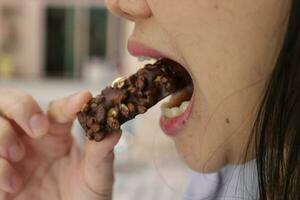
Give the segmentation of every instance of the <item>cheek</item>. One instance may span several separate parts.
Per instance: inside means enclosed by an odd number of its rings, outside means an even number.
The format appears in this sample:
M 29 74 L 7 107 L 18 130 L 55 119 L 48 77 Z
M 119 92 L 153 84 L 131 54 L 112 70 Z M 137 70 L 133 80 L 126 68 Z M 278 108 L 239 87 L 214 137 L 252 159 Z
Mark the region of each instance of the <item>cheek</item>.
M 207 20 L 210 19 L 210 16 L 213 16 L 215 11 L 213 1 L 202 0 L 183 0 L 185 1 L 179 0 L 148 0 L 148 4 L 156 20 L 164 27 L 169 31 L 176 31 L 176 33 L 187 32 L 192 29 L 196 27 L 192 25 L 196 25 L 199 26 L 200 22 L 207 23 Z M 185 29 L 188 28 L 188 30 Z
M 222 100 L 218 107 L 213 106 L 203 93 L 199 92 L 194 94 L 194 104 L 193 111 L 190 118 L 187 122 L 185 127 L 179 135 L 175 138 L 175 142 L 178 152 L 182 158 L 188 165 L 193 170 L 206 173 L 216 171 L 229 163 L 234 164 L 243 161 L 245 149 L 248 144 L 252 122 L 254 114 L 255 106 L 259 95 L 252 95 L 255 94 L 260 94 L 257 90 L 261 90 L 263 85 L 239 92 L 227 99 Z
M 223 113 L 213 113 L 205 97 L 198 93 L 196 93 L 194 97 L 194 105 L 192 114 L 190 118 L 187 122 L 185 127 L 179 135 L 174 139 L 176 146 L 178 152 L 181 157 L 187 164 L 193 170 L 206 173 L 215 171 L 223 167 L 226 163 L 226 156 L 227 152 L 226 147 L 224 144 L 225 139 L 230 131 L 230 127 L 226 127 L 226 131 L 224 125 L 225 121 L 219 120 L 217 118 L 221 117 Z M 219 123 L 215 123 L 218 121 Z
M 247 134 L 242 137 L 238 134 L 233 138 L 229 138 L 237 127 L 245 123 L 245 119 L 253 110 L 253 106 L 257 103 L 258 97 L 261 93 L 264 84 L 257 85 L 253 84 L 264 75 L 258 76 L 252 66 L 260 66 L 261 59 L 255 60 L 257 56 L 253 52 L 260 55 L 264 58 L 265 47 L 269 47 L 268 41 L 274 31 L 275 24 L 270 22 L 278 20 L 279 7 L 275 0 L 256 1 L 244 0 L 239 1 L 231 0 L 226 1 L 206 0 L 147 0 L 153 14 L 153 18 L 166 33 L 172 44 L 192 72 L 193 78 L 196 83 L 195 94 L 195 108 L 183 134 L 174 140 L 179 153 L 192 169 L 203 172 L 209 172 L 217 170 L 225 165 L 229 154 L 242 155 L 243 146 L 247 140 Z M 231 125 L 224 127 L 226 117 L 230 117 Z M 229 142 L 233 145 L 235 151 L 228 150 Z M 249 88 L 249 84 L 254 86 L 246 90 L 240 90 L 244 88 Z M 238 91 L 247 91 L 246 95 Z M 245 130 L 251 130 L 249 125 Z

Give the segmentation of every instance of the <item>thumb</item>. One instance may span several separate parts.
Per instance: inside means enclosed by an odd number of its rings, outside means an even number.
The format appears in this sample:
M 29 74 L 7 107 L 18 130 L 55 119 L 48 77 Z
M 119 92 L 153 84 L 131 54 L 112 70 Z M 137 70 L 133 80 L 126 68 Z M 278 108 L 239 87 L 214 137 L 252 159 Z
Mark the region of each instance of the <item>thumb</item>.
M 114 153 L 113 151 L 114 147 L 118 142 L 121 136 L 121 132 L 112 132 L 107 135 L 103 140 L 99 142 L 91 141 L 87 141 L 85 151 L 85 156 L 83 162 L 83 166 L 82 171 L 83 169 L 84 180 L 91 191 L 101 196 L 107 196 L 112 195 L 112 191 L 114 180 L 113 164 L 114 158 Z
M 91 93 L 89 91 L 85 90 L 66 97 L 64 98 L 52 101 L 49 105 L 47 114 L 50 122 L 50 126 L 49 131 L 51 134 L 58 135 L 62 135 L 70 132 L 72 125 L 73 121 L 75 120 L 77 112 L 79 112 L 82 106 L 89 101 L 92 97 Z

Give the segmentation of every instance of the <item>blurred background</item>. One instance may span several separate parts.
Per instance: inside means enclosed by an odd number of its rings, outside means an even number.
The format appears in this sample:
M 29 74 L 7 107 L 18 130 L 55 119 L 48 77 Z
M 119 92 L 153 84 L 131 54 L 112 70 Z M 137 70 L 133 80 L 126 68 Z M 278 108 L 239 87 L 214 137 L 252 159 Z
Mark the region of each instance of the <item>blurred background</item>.
M 100 92 L 102 88 L 110 84 L 116 77 L 129 75 L 135 71 L 144 64 L 128 54 L 126 46 L 128 38 L 134 25 L 113 16 L 106 10 L 104 0 L 0 0 L 0 87 L 15 87 L 26 91 L 34 96 L 45 110 L 50 101 L 86 89 L 91 90 L 94 95 Z M 124 133 L 120 142 L 116 148 L 116 184 L 114 196 L 118 200 L 154 200 L 182 199 L 189 171 L 177 155 L 173 142 L 162 133 L 158 124 L 160 114 L 158 105 L 146 114 L 128 123 L 123 127 Z M 82 130 L 76 121 L 73 132 L 81 145 L 84 139 Z

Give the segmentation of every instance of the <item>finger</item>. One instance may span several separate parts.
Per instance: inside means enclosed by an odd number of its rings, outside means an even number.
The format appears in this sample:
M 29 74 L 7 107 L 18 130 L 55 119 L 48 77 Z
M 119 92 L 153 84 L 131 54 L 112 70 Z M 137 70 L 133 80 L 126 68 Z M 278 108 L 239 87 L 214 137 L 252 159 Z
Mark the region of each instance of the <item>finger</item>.
M 51 123 L 50 124 L 50 132 L 55 134 L 68 133 L 70 132 L 71 126 L 77 114 L 85 103 L 87 103 L 92 97 L 91 93 L 88 91 L 84 91 L 77 93 L 59 100 L 54 101 L 50 103 L 48 110 L 48 117 Z
M 48 132 L 49 123 L 46 116 L 43 113 L 41 109 L 37 103 L 32 97 L 32 96 L 21 91 L 13 89 L 0 89 L 0 114 L 4 117 L 14 121 L 30 136 L 35 138 L 44 135 Z
M 121 136 L 121 132 L 115 132 L 109 134 L 105 139 L 100 142 L 91 141 L 87 141 L 85 151 L 84 168 L 83 166 L 84 174 L 84 179 L 89 188 L 93 191 L 99 194 L 105 194 L 105 192 L 111 191 L 114 180 L 113 167 L 114 154 L 113 151 L 114 146 L 117 144 Z
M 2 190 L 9 193 L 15 193 L 20 190 L 20 189 L 22 185 L 22 179 L 21 177 L 15 169 L 10 165 L 8 161 L 2 158 L 0 158 L 0 190 Z
M 9 121 L 0 117 L 0 157 L 6 158 L 12 162 L 17 162 L 21 160 L 24 156 L 25 154 L 25 150 L 24 146 L 18 137 Z

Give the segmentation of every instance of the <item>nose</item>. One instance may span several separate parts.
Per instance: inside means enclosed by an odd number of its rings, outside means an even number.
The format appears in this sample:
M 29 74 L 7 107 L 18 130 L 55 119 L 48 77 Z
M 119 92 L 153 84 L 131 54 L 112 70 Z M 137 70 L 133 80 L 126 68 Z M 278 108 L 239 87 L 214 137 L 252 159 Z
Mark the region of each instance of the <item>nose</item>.
M 148 5 L 147 0 L 106 0 L 106 4 L 109 10 L 114 14 L 128 19 L 132 21 L 135 21 L 139 19 L 143 19 L 147 18 L 151 16 L 151 10 L 149 6 Z

